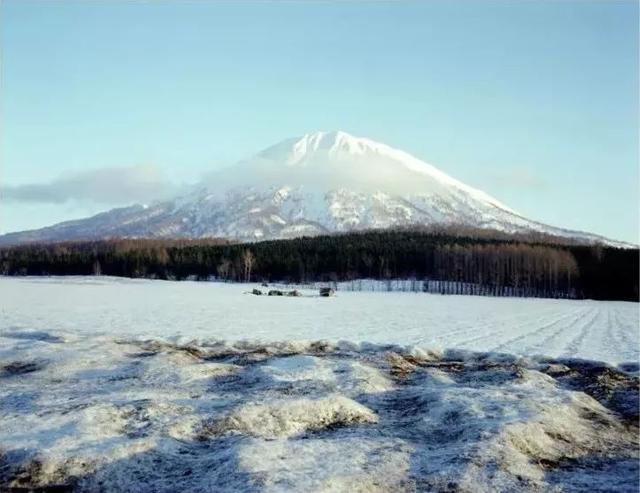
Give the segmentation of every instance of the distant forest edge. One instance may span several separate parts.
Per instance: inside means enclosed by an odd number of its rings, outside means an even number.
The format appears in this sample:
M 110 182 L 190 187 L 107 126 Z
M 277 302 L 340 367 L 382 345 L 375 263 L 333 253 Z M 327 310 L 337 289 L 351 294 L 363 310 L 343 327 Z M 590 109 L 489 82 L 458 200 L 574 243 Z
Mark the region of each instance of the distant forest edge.
M 416 279 L 428 290 L 450 294 L 468 294 L 638 301 L 639 249 L 622 249 L 599 245 L 571 244 L 567 241 L 541 235 L 512 235 L 484 230 L 458 229 L 398 230 L 374 231 L 239 244 L 221 240 L 168 240 L 124 239 L 46 244 L 32 244 L 0 248 L 0 275 L 106 275 L 181 280 L 187 279 L 300 283 L 349 281 L 356 279 Z

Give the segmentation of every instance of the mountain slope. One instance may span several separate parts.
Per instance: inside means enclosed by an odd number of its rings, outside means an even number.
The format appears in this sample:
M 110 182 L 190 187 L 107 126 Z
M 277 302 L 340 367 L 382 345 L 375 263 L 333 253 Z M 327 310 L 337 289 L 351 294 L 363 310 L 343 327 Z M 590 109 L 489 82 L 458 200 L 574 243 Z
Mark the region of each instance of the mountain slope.
M 0 244 L 114 237 L 223 237 L 244 241 L 413 225 L 454 224 L 512 232 L 536 231 L 589 242 L 615 243 L 595 235 L 556 228 L 526 219 L 488 194 L 468 186 L 409 154 L 368 139 L 354 137 L 344 132 L 315 132 L 299 138 L 285 140 L 236 165 L 212 174 L 184 195 L 148 206 L 139 205 L 116 209 L 85 219 L 65 222 L 46 228 L 0 236 Z

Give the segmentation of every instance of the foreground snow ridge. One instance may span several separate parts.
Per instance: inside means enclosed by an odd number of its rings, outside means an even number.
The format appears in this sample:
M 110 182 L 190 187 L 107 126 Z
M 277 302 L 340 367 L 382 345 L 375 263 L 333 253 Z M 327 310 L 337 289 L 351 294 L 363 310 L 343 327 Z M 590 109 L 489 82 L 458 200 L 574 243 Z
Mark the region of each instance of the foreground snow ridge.
M 602 363 L 572 359 L 527 358 L 492 352 L 431 351 L 409 346 L 318 342 L 183 342 L 15 329 L 0 331 L 0 489 L 50 487 L 80 491 L 197 492 L 357 491 L 636 491 L 638 472 L 638 364 L 629 364 L 616 368 Z
M 340 395 L 334 395 L 318 399 L 280 399 L 272 403 L 266 404 L 251 403 L 241 407 L 222 420 L 214 422 L 204 430 L 206 435 L 218 435 L 228 432 L 235 432 L 251 436 L 274 439 L 281 437 L 285 438 L 302 435 L 306 432 L 320 430 L 331 427 L 346 426 L 359 423 L 377 423 L 377 417 L 372 411 L 352 400 Z

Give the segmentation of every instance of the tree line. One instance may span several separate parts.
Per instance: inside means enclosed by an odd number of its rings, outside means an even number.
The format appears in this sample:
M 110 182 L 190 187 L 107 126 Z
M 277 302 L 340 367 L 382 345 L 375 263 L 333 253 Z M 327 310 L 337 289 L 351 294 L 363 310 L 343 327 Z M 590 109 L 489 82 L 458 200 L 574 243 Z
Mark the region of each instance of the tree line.
M 47 244 L 30 244 L 0 249 L 0 273 L 6 275 L 106 275 L 181 280 L 185 279 L 303 283 L 308 282 L 334 282 L 365 278 L 382 280 L 395 279 L 412 279 L 428 281 L 445 281 L 447 292 L 458 293 L 629 300 L 638 301 L 638 249 L 621 249 L 598 245 L 564 244 L 558 240 L 547 241 L 539 236 L 496 234 L 492 236 L 485 230 L 384 230 L 239 244 L 221 240 L 167 240 L 123 239 Z

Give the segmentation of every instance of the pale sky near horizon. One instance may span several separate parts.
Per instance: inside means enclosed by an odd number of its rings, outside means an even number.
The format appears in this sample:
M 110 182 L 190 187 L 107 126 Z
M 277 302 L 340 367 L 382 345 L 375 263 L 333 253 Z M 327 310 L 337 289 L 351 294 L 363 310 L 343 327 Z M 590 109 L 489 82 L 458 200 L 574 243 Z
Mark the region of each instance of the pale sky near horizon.
M 111 1 L 4 0 L 0 5 L 1 22 L 0 233 L 44 226 L 135 202 L 145 202 L 284 139 L 316 130 L 340 130 L 396 146 L 434 165 L 459 180 L 483 190 L 529 218 L 562 227 L 589 231 L 616 239 L 639 242 L 638 109 L 638 4 L 634 1 L 307 1 Z

